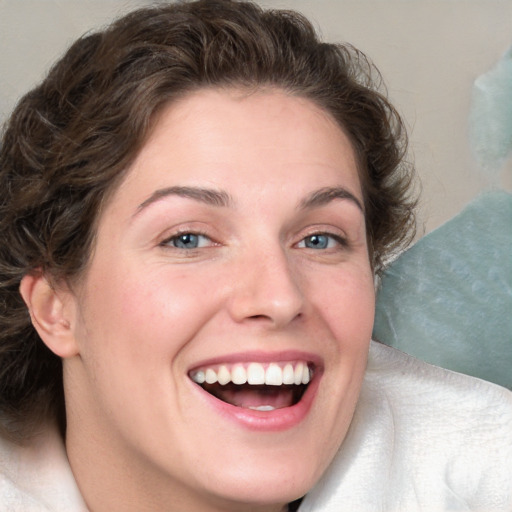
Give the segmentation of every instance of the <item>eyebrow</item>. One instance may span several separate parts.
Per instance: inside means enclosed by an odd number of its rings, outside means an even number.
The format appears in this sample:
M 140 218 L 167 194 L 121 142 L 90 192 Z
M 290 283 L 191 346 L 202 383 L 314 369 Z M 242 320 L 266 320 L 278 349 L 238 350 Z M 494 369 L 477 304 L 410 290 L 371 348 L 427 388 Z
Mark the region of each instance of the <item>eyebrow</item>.
M 217 190 L 197 187 L 181 186 L 174 186 L 156 190 L 153 194 L 139 205 L 135 214 L 136 215 L 145 208 L 165 197 L 172 196 L 176 196 L 188 198 L 196 200 L 212 206 L 223 207 L 229 206 L 232 202 L 231 197 L 226 192 Z
M 313 192 L 301 201 L 299 205 L 299 209 L 305 209 L 319 207 L 326 205 L 336 199 L 345 199 L 353 202 L 364 214 L 364 208 L 362 204 L 356 196 L 346 189 L 342 187 L 325 187 Z
M 135 216 L 150 205 L 165 197 L 172 196 L 178 196 L 193 199 L 217 207 L 229 207 L 233 202 L 231 197 L 227 192 L 217 190 L 199 187 L 181 186 L 166 187 L 168 188 L 159 189 L 154 192 L 138 206 Z M 302 200 L 299 204 L 299 209 L 306 209 L 324 206 L 336 199 L 345 199 L 351 201 L 364 213 L 364 209 L 358 198 L 348 190 L 342 187 L 325 187 L 313 192 Z

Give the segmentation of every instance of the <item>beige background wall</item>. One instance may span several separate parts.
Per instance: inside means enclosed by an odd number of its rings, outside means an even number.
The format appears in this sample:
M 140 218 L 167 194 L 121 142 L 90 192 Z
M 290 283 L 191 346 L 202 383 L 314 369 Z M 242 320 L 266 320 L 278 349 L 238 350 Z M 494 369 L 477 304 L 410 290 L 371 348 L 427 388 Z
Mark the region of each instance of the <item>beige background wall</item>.
M 261 0 L 263 5 L 294 8 L 308 15 L 328 40 L 350 42 L 367 53 L 380 68 L 387 83 L 390 96 L 407 121 L 411 135 L 411 151 L 421 178 L 423 189 L 420 218 L 428 232 L 455 214 L 480 191 L 491 186 L 500 186 L 512 191 L 512 160 L 497 177 L 487 177 L 478 169 L 470 150 L 467 131 L 472 82 L 495 64 L 512 44 L 512 0 Z M 51 63 L 74 38 L 134 6 L 149 3 L 139 0 L 0 0 L 0 121 L 8 114 L 18 97 L 38 80 Z

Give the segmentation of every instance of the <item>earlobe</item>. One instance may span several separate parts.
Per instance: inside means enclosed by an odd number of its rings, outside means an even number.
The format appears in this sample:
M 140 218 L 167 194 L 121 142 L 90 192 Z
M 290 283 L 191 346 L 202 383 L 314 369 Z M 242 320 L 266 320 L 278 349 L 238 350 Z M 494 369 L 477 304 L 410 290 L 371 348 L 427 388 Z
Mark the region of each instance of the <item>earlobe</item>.
M 78 348 L 72 327 L 73 319 L 70 313 L 69 293 L 57 291 L 42 273 L 25 275 L 20 284 L 20 293 L 29 310 L 33 326 L 49 349 L 61 358 L 69 358 L 78 354 Z

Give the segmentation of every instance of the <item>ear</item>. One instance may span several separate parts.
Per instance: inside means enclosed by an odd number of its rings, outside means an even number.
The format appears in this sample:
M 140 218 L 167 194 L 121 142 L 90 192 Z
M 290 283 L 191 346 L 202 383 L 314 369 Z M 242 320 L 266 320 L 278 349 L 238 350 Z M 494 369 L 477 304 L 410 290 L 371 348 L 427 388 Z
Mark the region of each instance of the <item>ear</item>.
M 70 291 L 57 291 L 42 273 L 38 273 L 24 276 L 20 284 L 20 293 L 29 310 L 33 326 L 49 349 L 61 358 L 69 358 L 78 354 L 78 348 L 72 327 L 73 323 L 74 299 Z

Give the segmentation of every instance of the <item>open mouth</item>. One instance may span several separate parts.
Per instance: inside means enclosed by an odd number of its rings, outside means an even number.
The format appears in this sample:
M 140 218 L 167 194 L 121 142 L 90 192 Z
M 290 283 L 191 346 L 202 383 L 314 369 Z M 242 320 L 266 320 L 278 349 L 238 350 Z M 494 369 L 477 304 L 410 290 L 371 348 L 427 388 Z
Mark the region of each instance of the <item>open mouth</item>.
M 299 402 L 304 394 L 314 374 L 313 364 L 305 361 L 295 361 L 263 364 L 257 362 L 229 365 L 216 365 L 198 368 L 188 373 L 191 379 L 216 398 L 233 406 L 260 411 L 271 411 L 293 406 Z

